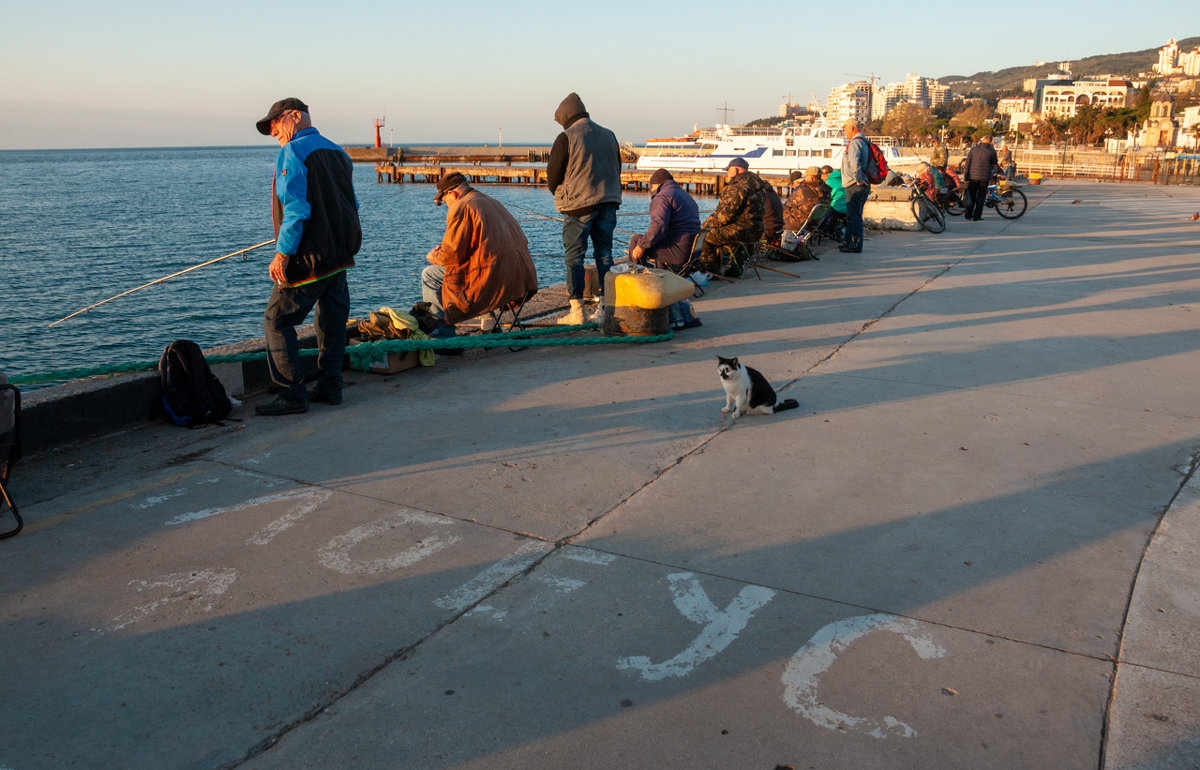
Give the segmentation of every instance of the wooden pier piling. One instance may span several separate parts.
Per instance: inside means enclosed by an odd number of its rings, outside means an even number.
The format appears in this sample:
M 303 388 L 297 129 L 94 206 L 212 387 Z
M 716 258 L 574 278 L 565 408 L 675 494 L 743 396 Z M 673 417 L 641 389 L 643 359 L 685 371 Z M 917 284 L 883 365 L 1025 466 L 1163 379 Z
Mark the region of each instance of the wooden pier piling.
M 546 184 L 546 168 L 542 166 L 503 166 L 474 164 L 466 165 L 421 164 L 387 162 L 375 164 L 377 183 L 435 183 L 450 173 L 461 173 L 472 184 L 518 184 L 538 186 Z M 697 195 L 718 195 L 725 184 L 725 175 L 696 172 L 674 172 L 673 177 L 680 186 Z M 649 191 L 651 171 L 624 170 L 620 173 L 622 185 L 626 190 Z M 789 182 L 787 176 L 761 175 L 785 197 Z

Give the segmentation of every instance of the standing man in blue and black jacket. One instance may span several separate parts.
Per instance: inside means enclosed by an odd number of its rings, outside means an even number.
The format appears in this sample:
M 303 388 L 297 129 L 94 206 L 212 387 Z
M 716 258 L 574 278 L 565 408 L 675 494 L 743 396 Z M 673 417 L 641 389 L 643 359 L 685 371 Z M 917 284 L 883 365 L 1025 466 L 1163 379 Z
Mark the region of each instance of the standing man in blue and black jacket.
M 599 282 L 599 292 L 603 293 L 605 276 L 613 264 L 612 245 L 617 210 L 621 202 L 621 160 L 619 144 L 613 132 L 592 121 L 578 94 L 572 92 L 558 105 L 553 118 L 564 128 L 553 144 L 547 167 L 547 186 L 554 196 L 556 208 L 563 216 L 562 234 L 570 311 L 558 323 L 576 325 L 584 323 L 583 300 L 585 270 L 583 264 L 589 238 L 592 244 Z M 604 305 L 600 302 L 596 317 L 597 322 Z
M 338 145 L 321 136 L 312 125 L 307 105 L 295 97 L 277 101 L 256 125 L 259 133 L 272 136 L 283 147 L 277 157 L 273 184 L 272 209 L 277 249 L 268 271 L 275 284 L 264 317 L 269 371 L 273 382 L 283 390 L 273 402 L 255 408 L 259 414 L 278 415 L 307 412 L 309 400 L 338 405 L 342 399 L 342 367 L 346 342 L 345 327 L 349 314 L 349 295 L 346 273 L 361 245 L 362 234 L 352 182 L 353 162 Z M 312 392 L 306 391 L 299 365 L 299 348 L 296 330 L 314 307 L 318 349 L 318 381 Z

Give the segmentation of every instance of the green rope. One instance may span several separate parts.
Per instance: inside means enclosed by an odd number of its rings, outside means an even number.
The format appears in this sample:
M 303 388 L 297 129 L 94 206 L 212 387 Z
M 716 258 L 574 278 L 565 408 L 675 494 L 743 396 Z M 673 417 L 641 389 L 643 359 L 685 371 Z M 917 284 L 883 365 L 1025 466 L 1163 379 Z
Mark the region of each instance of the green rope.
M 651 343 L 671 340 L 674 332 L 650 336 L 580 337 L 561 339 L 542 339 L 552 335 L 596 329 L 597 323 L 579 325 L 533 328 L 518 331 L 433 339 L 383 340 L 363 343 L 347 347 L 346 352 L 354 369 L 364 372 L 381 353 L 407 351 L 515 347 L 538 347 L 580 345 Z M 17 385 L 58 381 L 78 380 L 96 376 L 154 371 L 158 370 L 158 361 L 154 361 L 51 371 L 39 374 L 11 377 L 10 382 Z M 209 364 L 236 363 L 267 358 L 266 351 L 252 353 L 206 356 Z M 301 356 L 316 356 L 319 352 L 315 347 L 300 350 Z

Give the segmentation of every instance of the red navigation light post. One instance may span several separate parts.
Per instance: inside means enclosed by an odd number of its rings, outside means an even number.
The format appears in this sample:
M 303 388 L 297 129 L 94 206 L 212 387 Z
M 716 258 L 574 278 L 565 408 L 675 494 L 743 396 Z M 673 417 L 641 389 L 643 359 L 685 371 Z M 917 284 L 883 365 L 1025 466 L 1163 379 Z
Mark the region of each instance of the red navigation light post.
M 382 148 L 380 128 L 386 125 L 385 118 L 378 118 L 374 120 L 373 124 L 375 131 L 374 147 L 378 148 Z

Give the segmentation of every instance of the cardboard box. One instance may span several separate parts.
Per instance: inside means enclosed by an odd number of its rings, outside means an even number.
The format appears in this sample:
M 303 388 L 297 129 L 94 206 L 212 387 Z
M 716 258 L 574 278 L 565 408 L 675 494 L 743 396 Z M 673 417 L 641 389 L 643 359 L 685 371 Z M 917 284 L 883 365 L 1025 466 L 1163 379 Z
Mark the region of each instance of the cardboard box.
M 403 352 L 385 352 L 369 364 L 369 372 L 379 374 L 393 374 L 419 366 L 419 353 L 415 351 L 405 351 Z

